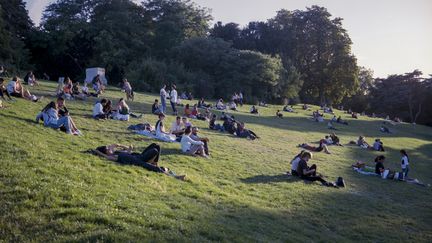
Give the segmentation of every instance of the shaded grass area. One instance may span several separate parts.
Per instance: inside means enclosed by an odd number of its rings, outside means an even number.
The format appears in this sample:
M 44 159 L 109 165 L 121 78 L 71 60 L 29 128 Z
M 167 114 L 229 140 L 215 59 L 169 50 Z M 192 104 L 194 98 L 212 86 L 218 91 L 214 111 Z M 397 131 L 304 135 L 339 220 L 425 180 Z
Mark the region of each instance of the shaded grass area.
M 179 144 L 162 143 L 161 165 L 169 167 L 179 174 L 187 173 L 189 181 L 183 182 L 133 166 L 122 166 L 82 152 L 97 146 L 112 143 L 133 144 L 139 151 L 154 141 L 126 130 L 129 125 L 146 121 L 154 124 L 157 117 L 149 115 L 152 101 L 157 97 L 151 94 L 136 94 L 136 101 L 130 104 L 134 112 L 146 114 L 141 120 L 133 119 L 128 122 L 112 121 L 96 121 L 89 118 L 95 98 L 84 101 L 66 101 L 74 121 L 84 133 L 84 137 L 69 136 L 33 122 L 35 115 L 50 100 L 56 84 L 43 82 L 42 87 L 32 88 L 34 93 L 46 95 L 46 100 L 40 104 L 19 100 L 0 112 L 0 152 L 0 236 L 5 241 L 205 241 L 267 242 L 306 241 L 372 241 L 376 242 L 407 241 L 431 242 L 432 238 L 432 225 L 430 203 L 432 196 L 430 188 L 355 174 L 349 166 L 357 160 L 372 162 L 378 152 L 368 151 L 353 146 L 331 147 L 332 155 L 316 154 L 313 161 L 330 180 L 342 175 L 348 184 L 347 188 L 338 190 L 304 182 L 284 175 L 289 169 L 289 160 L 300 151 L 295 145 L 305 142 L 316 142 L 329 132 L 325 124 L 319 124 L 308 120 L 310 111 L 300 111 L 296 114 L 284 113 L 284 120 L 274 117 L 277 107 L 260 108 L 260 116 L 248 115 L 249 106 L 241 107 L 239 112 L 232 113 L 238 120 L 245 121 L 248 127 L 260 135 L 261 139 L 251 141 L 208 130 L 205 122 L 193 120 L 193 124 L 201 128 L 202 135 L 210 138 L 211 158 L 207 160 L 181 154 Z M 388 157 L 386 166 L 399 169 L 399 151 L 402 147 L 408 150 L 411 160 L 411 176 L 431 184 L 432 128 L 403 124 L 392 127 L 394 134 L 383 134 L 378 131 L 382 120 L 367 118 L 353 120 L 341 113 L 350 122 L 350 126 L 337 126 L 341 141 L 345 144 L 364 134 L 370 143 L 374 137 L 381 137 L 387 149 L 384 155 Z M 123 95 L 116 89 L 110 89 L 104 97 L 116 100 Z M 168 124 L 175 120 L 173 116 L 167 116 Z

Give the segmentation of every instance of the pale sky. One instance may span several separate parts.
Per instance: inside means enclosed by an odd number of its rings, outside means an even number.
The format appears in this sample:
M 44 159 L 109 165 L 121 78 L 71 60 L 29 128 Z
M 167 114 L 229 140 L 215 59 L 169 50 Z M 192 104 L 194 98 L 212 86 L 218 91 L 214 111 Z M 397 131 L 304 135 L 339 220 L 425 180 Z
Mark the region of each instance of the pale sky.
M 432 0 L 300 0 L 192 0 L 199 5 L 210 9 L 215 21 L 222 21 L 223 23 L 234 22 L 244 26 L 251 21 L 264 21 L 275 16 L 277 11 L 283 8 L 290 10 L 299 9 L 303 10 L 312 5 L 325 6 L 333 16 L 344 18 L 343 25 L 348 31 L 353 43 L 353 52 L 358 59 L 359 65 L 373 69 L 376 77 L 385 77 L 390 74 L 401 74 L 419 69 L 425 74 L 432 74 Z M 38 24 L 43 10 L 51 0 L 25 0 L 31 17 L 36 24 Z

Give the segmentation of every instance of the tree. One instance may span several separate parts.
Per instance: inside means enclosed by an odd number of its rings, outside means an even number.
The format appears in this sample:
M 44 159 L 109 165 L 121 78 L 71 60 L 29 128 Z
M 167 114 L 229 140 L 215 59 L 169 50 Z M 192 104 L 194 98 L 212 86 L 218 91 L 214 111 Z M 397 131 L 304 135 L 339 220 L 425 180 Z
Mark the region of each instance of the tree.
M 160 57 L 167 55 L 172 48 L 181 44 L 185 40 L 190 38 L 207 36 L 209 29 L 209 22 L 212 18 L 207 9 L 198 6 L 189 0 L 144 0 L 143 5 L 152 20 L 152 29 L 154 37 L 152 43 L 153 55 Z
M 10 68 L 14 71 L 29 68 L 29 52 L 25 44 L 28 42 L 28 37 L 33 27 L 33 24 L 30 19 L 24 3 L 22 0 L 0 0 L 0 11 L 1 21 L 0 25 L 1 29 L 0 34 L 0 46 L 2 50 L 0 52 L 0 61 L 5 65 L 10 65 Z
M 241 29 L 240 29 L 238 24 L 232 22 L 224 25 L 219 20 L 213 27 L 210 31 L 210 37 L 213 38 L 220 38 L 228 42 L 235 43 L 239 40 L 240 36 Z

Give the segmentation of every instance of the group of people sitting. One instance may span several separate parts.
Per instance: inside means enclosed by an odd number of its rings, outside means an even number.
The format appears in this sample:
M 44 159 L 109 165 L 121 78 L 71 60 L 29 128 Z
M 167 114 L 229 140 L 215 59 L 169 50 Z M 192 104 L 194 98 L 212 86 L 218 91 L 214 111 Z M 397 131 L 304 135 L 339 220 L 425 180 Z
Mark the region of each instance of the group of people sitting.
M 378 151 L 384 152 L 385 150 L 383 144 L 383 143 L 380 138 L 375 139 L 375 141 L 372 146 L 368 143 L 366 142 L 366 138 L 363 136 L 359 136 L 358 140 L 356 141 L 351 141 L 350 144 L 354 144 L 362 148 Z
M 81 131 L 77 127 L 75 123 L 71 117 L 67 108 L 65 102 L 64 98 L 58 97 L 56 101 L 52 101 L 45 106 L 36 116 L 36 120 L 37 124 L 42 119 L 44 126 L 49 127 L 55 129 L 60 129 L 68 134 L 77 135 L 82 135 Z
M 24 82 L 30 86 L 39 86 L 39 83 L 36 78 L 32 71 L 29 71 L 24 78 Z
M 93 108 L 93 110 L 92 117 L 99 120 L 100 119 L 104 120 L 107 119 L 113 119 L 123 121 L 127 121 L 131 118 L 129 117 L 138 118 L 142 118 L 142 113 L 141 115 L 137 115 L 131 112 L 129 107 L 124 99 L 125 98 L 120 98 L 115 107 L 112 106 L 112 104 L 111 100 L 103 98 L 99 101 L 97 101 Z
M 21 82 L 21 80 L 16 76 L 9 81 L 7 85 L 5 85 L 5 80 L 2 78 L 0 78 L 0 94 L 4 99 L 4 95 L 6 95 L 11 101 L 12 99 L 11 97 L 23 98 L 30 101 L 36 102 L 40 101 L 43 97 L 37 97 L 36 95 L 32 95 L 29 90 L 25 88 Z
M 400 150 L 401 158 L 401 163 L 400 161 L 401 168 L 401 172 L 387 168 L 386 169 L 384 163 L 386 159 L 385 155 L 380 155 L 376 157 L 374 161 L 375 165 L 374 167 L 367 166 L 367 164 L 363 162 L 359 161 L 352 165 L 353 168 L 362 174 L 375 175 L 381 176 L 384 179 L 392 179 L 405 180 L 409 180 L 408 173 L 410 170 L 410 165 L 409 167 L 410 162 L 409 157 L 406 150 Z
M 224 112 L 222 112 L 222 114 L 220 118 L 223 122 L 223 124 L 220 124 L 216 123 L 217 117 L 216 115 L 212 115 L 212 117 L 209 122 L 209 129 L 218 131 L 223 132 L 227 132 L 231 134 L 241 138 L 245 138 L 253 140 L 254 140 L 260 137 L 255 133 L 249 129 L 246 128 L 244 123 L 236 120 L 235 121 L 235 117 L 229 115 Z

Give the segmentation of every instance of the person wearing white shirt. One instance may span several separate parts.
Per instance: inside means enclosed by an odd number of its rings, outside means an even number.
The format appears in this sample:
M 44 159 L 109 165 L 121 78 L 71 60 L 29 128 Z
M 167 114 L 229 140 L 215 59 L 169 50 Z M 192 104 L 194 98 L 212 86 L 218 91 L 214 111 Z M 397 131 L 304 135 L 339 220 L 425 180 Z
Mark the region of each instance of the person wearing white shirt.
M 167 93 L 165 89 L 166 87 L 166 85 L 163 85 L 162 89 L 160 91 L 160 95 L 162 108 L 161 112 L 162 110 L 162 113 L 165 113 L 166 109 L 166 101 Z
M 401 160 L 401 168 L 402 166 L 403 177 L 404 179 L 407 178 L 409 170 L 409 158 L 407 152 L 404 150 L 400 150 L 401 155 L 403 156 Z
M 178 95 L 176 89 L 176 85 L 173 84 L 172 87 L 172 89 L 170 93 L 170 101 L 171 105 L 174 115 L 177 115 L 177 112 L 176 105 L 178 101 Z
M 170 130 L 171 134 L 173 134 L 177 136 L 178 137 L 182 136 L 184 132 L 184 124 L 182 122 L 180 117 L 178 115 L 176 118 L 176 121 L 172 123 Z
M 97 102 L 94 106 L 93 111 L 93 115 L 92 113 L 93 118 L 98 119 L 105 119 L 107 118 L 106 115 L 103 110 L 104 105 L 106 105 L 107 101 L 106 99 L 102 99 L 101 101 Z
M 298 169 L 298 165 L 301 159 L 301 157 L 305 151 L 306 150 L 303 150 L 295 157 L 294 158 L 291 162 L 291 174 L 294 176 L 298 176 L 297 169 Z
M 183 136 L 182 135 L 181 143 L 181 147 L 183 152 L 189 154 L 194 155 L 192 156 L 198 155 L 206 158 L 209 157 L 205 154 L 204 147 L 204 143 L 200 141 L 196 141 L 191 138 L 190 136 L 191 132 L 191 128 L 189 126 L 188 129 L 187 127 Z

